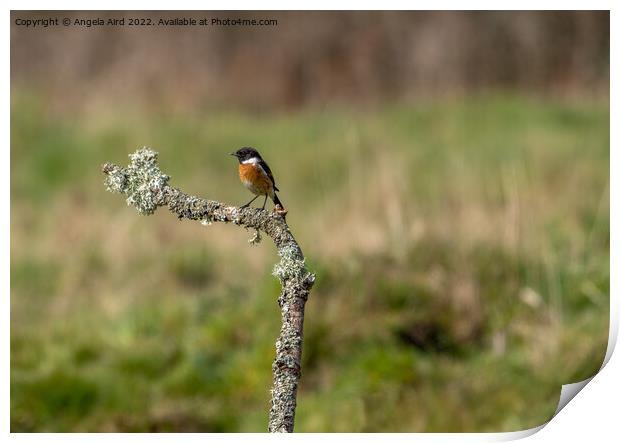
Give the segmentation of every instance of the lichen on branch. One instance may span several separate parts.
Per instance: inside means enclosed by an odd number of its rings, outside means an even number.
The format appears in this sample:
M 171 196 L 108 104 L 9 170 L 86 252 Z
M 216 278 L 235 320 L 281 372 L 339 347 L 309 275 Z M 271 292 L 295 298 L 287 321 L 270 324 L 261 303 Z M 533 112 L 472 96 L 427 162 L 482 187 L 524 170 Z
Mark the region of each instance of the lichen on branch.
M 282 317 L 282 326 L 276 344 L 276 356 L 272 367 L 274 379 L 268 428 L 270 432 L 293 432 L 297 390 L 301 374 L 301 357 L 303 334 L 304 306 L 315 280 L 315 275 L 306 269 L 304 257 L 284 218 L 284 214 L 251 207 L 242 208 L 186 194 L 168 184 L 170 177 L 161 171 L 158 164 L 158 153 L 145 146 L 129 156 L 132 163 L 125 168 L 109 163 L 103 165 L 102 170 L 106 176 L 105 184 L 108 191 L 124 194 L 128 205 L 133 206 L 142 215 L 152 215 L 158 207 L 165 206 L 178 217 L 199 221 L 206 225 L 216 222 L 231 223 L 257 232 L 249 242 L 256 245 L 260 240 L 260 230 L 272 238 L 281 258 L 274 268 L 273 273 L 280 281 L 282 289 L 278 301 Z

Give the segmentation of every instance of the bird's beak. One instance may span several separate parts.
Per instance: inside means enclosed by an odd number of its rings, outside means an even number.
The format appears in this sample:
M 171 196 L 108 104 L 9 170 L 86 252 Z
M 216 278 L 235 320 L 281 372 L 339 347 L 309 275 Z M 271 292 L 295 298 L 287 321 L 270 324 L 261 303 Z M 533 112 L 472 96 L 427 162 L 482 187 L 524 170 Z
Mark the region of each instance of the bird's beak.
M 237 157 L 237 154 L 234 152 L 230 153 L 231 156 L 233 156 Z

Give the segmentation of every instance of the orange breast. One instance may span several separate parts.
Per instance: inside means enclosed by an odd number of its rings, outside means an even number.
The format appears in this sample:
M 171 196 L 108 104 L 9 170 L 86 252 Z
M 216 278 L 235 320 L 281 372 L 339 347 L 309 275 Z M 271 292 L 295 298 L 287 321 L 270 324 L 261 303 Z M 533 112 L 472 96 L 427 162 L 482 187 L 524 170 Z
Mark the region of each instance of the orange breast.
M 239 164 L 239 176 L 242 183 L 252 192 L 257 195 L 271 195 L 273 191 L 271 181 L 267 175 L 263 173 L 261 169 L 255 165 L 251 164 Z

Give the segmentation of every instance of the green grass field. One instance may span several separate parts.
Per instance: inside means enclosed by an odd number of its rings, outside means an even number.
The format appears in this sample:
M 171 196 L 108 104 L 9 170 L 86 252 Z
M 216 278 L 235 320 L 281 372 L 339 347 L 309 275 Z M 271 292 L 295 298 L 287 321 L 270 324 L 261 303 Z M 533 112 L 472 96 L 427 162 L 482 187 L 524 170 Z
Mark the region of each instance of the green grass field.
M 179 221 L 164 209 L 149 217 L 141 217 L 118 196 L 105 192 L 100 166 L 107 161 L 128 164 L 127 155 L 146 144 L 159 152 L 162 170 L 172 176 L 171 185 L 204 197 L 240 204 L 252 197 L 237 181 L 235 160 L 227 154 L 244 144 L 257 147 L 269 162 L 289 211 L 288 221 L 318 278 L 306 310 L 303 375 L 298 398 L 296 432 L 351 431 L 513 431 L 540 425 L 554 413 L 562 384 L 578 381 L 597 372 L 606 351 L 609 311 L 609 110 L 607 102 L 561 102 L 501 95 L 384 107 L 362 111 L 340 108 L 284 114 L 242 114 L 234 112 L 142 112 L 128 108 L 62 112 L 23 91 L 13 91 L 11 121 L 11 431 L 266 431 L 274 342 L 279 330 L 278 281 L 270 274 L 278 255 L 267 237 L 257 248 L 246 243 L 252 234 L 231 226 Z

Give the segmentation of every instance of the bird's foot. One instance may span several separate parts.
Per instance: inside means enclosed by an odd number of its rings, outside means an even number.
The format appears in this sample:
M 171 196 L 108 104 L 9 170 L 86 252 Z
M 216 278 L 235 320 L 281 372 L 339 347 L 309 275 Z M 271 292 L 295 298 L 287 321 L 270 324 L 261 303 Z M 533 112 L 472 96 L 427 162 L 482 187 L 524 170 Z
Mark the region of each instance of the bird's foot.
M 281 206 L 276 204 L 273 211 L 274 212 L 285 218 L 288 212 L 288 210 L 287 210 Z

